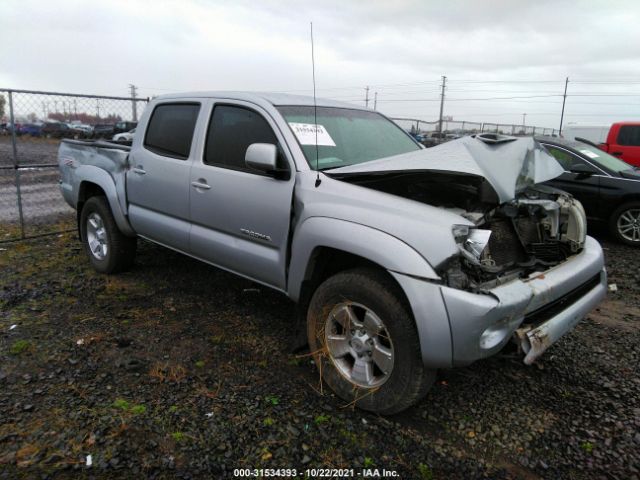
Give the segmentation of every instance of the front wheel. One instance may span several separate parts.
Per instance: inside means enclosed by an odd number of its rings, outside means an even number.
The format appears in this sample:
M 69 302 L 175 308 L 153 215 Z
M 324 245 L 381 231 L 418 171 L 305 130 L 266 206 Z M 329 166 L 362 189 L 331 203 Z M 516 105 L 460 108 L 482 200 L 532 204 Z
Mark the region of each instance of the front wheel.
M 308 338 L 312 354 L 325 382 L 342 399 L 363 409 L 382 414 L 393 414 L 406 409 L 424 396 L 435 379 L 435 371 L 424 367 L 414 320 L 399 288 L 385 273 L 369 269 L 355 269 L 336 274 L 320 285 L 312 297 L 307 316 Z
M 81 237 L 87 254 L 92 265 L 100 273 L 116 273 L 127 269 L 133 264 L 137 245 L 136 238 L 128 237 L 122 234 L 118 228 L 106 198 L 102 196 L 96 196 L 90 198 L 83 206 L 80 217 L 80 223 Z
M 610 231 L 617 240 L 628 245 L 633 246 L 640 247 L 640 202 L 629 202 L 616 209 L 612 215 L 610 221 Z

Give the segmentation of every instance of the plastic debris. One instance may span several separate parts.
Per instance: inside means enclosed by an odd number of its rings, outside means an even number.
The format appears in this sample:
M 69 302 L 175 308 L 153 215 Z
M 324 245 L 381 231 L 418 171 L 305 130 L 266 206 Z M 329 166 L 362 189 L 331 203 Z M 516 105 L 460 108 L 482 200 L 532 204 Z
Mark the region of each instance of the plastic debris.
M 608 285 L 608 290 L 611 292 L 617 292 L 618 290 L 617 284 L 613 283 Z
M 16 328 L 17 326 L 17 324 L 14 324 L 10 326 L 9 329 L 10 330 L 12 330 Z
M 209 412 L 205 414 L 208 418 L 211 418 L 214 414 L 213 412 Z
M 91 467 L 92 465 L 92 455 L 87 455 L 86 460 L 86 465 L 87 467 Z
M 76 344 L 79 345 L 83 345 L 85 342 L 85 340 L 81 338 L 82 339 L 77 340 Z

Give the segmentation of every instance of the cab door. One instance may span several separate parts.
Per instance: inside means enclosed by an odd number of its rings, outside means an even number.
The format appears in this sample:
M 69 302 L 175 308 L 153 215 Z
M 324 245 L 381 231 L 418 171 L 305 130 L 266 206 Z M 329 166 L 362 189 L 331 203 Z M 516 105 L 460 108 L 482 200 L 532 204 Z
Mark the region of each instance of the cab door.
M 145 134 L 134 136 L 134 144 L 129 157 L 130 168 L 126 176 L 127 195 L 129 206 L 128 212 L 131 225 L 138 234 L 162 244 L 184 252 L 188 252 L 190 223 L 189 218 L 189 176 L 195 149 L 193 140 L 201 105 L 199 101 L 181 100 L 158 104 L 154 107 Z
M 286 267 L 288 239 L 290 229 L 294 180 L 294 164 L 283 137 L 276 124 L 266 111 L 254 104 L 238 101 L 213 101 L 211 107 L 202 156 L 194 160 L 190 175 L 190 218 L 191 222 L 190 249 L 192 254 L 215 265 L 281 290 L 286 289 Z M 245 165 L 245 152 L 252 143 L 265 143 L 277 145 L 279 152 L 279 170 L 287 172 L 276 177 L 251 169 Z
M 609 153 L 619 158 L 628 163 L 636 166 L 640 166 L 640 124 L 636 124 L 634 125 L 624 125 L 620 126 L 615 143 L 609 145 Z

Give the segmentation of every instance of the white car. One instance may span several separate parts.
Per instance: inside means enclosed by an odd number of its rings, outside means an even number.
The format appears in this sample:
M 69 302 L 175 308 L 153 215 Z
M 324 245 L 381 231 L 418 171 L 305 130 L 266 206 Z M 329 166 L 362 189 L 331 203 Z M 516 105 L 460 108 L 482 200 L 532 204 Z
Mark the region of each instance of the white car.
M 136 129 L 135 128 L 127 132 L 117 134 L 113 136 L 112 140 L 118 142 L 131 142 L 135 133 Z

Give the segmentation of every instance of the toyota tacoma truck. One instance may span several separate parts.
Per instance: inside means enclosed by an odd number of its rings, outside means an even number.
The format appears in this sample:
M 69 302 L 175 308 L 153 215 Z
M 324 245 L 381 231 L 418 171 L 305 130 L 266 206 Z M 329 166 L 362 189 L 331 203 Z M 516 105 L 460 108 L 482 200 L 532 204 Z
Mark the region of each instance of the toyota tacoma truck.
M 596 306 L 606 293 L 606 277 L 601 246 L 586 234 L 585 213 L 580 203 L 568 194 L 541 184 L 563 173 L 563 169 L 535 139 L 488 134 L 464 137 L 427 150 L 381 113 L 345 103 L 279 94 L 213 92 L 170 95 L 154 98 L 144 112 L 130 147 L 101 141 L 62 141 L 59 152 L 62 196 L 77 212 L 79 233 L 90 262 L 98 272 L 115 273 L 132 265 L 138 236 L 283 292 L 298 305 L 298 320 L 323 379 L 341 399 L 382 415 L 401 411 L 422 398 L 434 382 L 436 369 L 463 366 L 494 354 L 514 339 L 529 365 Z

